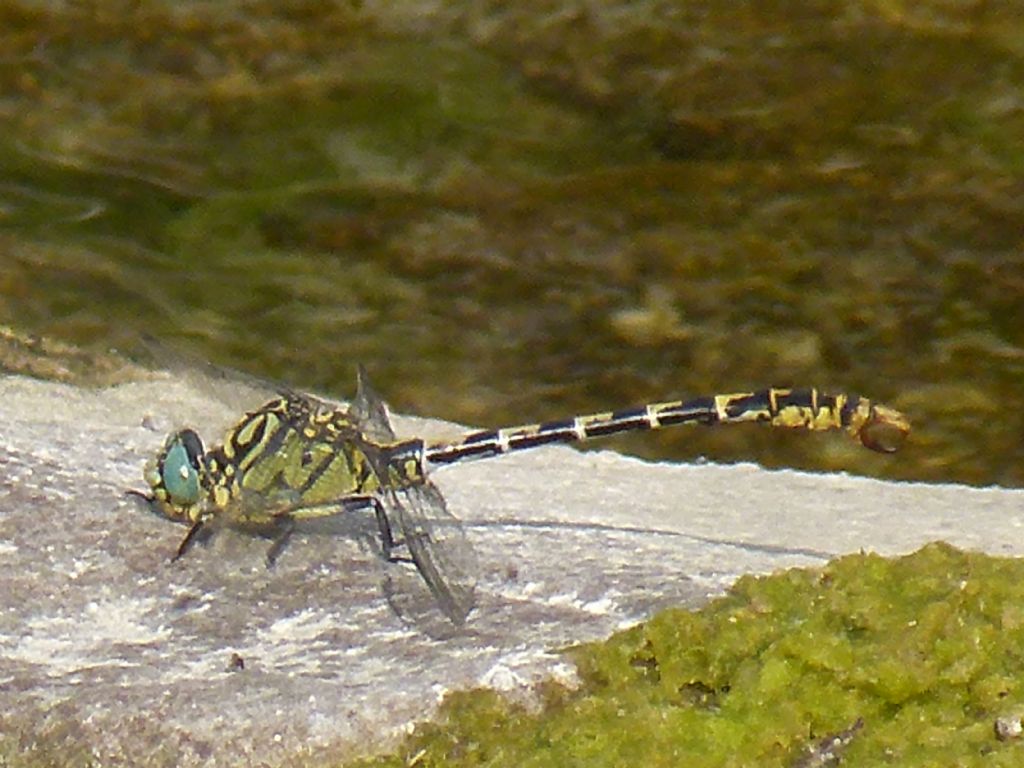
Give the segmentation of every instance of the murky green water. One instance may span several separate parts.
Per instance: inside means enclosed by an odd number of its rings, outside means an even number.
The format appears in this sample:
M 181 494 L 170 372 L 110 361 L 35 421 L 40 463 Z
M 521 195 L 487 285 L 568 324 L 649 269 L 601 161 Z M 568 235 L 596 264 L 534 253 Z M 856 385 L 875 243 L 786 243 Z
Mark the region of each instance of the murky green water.
M 339 394 L 350 392 L 354 362 L 365 362 L 396 409 L 488 426 L 663 398 L 774 384 L 810 384 L 862 393 L 909 412 L 917 431 L 897 457 L 875 457 L 840 438 L 749 429 L 683 430 L 618 442 L 616 447 L 649 456 L 741 460 L 907 478 L 1024 484 L 1024 45 L 1024 25 L 1015 3 L 856 3 L 606 4 L 487 3 L 351 5 L 313 2 L 0 4 L 0 322 L 81 345 L 131 349 L 142 332 L 164 337 L 221 363 Z

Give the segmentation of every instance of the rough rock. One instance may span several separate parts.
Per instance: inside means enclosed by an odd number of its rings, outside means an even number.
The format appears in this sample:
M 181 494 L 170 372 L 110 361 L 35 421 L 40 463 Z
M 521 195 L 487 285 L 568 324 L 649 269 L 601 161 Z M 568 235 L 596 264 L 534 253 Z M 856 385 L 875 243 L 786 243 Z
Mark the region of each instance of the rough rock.
M 21 749 L 86 750 L 101 762 L 140 765 L 278 765 L 320 751 L 345 758 L 389 745 L 415 720 L 428 718 L 445 691 L 484 684 L 519 693 L 546 676 L 570 679 L 572 671 L 553 649 L 574 641 L 598 638 L 670 604 L 696 605 L 719 593 L 740 574 L 811 564 L 858 549 L 901 554 L 935 539 L 1001 554 L 1024 553 L 1024 491 L 884 482 L 848 476 L 766 470 L 751 466 L 651 464 L 608 452 L 550 448 L 439 470 L 433 477 L 464 524 L 479 559 L 478 606 L 464 627 L 410 619 L 394 609 L 396 592 L 420 587 L 409 565 L 384 563 L 373 549 L 373 520 L 351 520 L 335 529 L 299 533 L 272 570 L 263 565 L 267 542 L 226 530 L 176 563 L 169 562 L 185 530 L 142 509 L 124 490 L 142 487 L 141 468 L 172 428 L 191 423 L 214 440 L 239 411 L 189 384 L 163 379 L 93 391 L 10 376 L 0 380 L 0 715 L 6 739 L 16 738 Z M 403 433 L 451 433 L 453 425 L 399 418 Z

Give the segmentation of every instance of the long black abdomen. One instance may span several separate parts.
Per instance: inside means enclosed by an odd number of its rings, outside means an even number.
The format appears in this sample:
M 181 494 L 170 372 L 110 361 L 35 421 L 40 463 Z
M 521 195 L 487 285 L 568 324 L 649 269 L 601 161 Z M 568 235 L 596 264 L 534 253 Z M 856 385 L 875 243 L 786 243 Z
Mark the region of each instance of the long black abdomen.
M 471 433 L 458 442 L 427 447 L 425 456 L 430 463 L 443 464 L 498 455 L 547 444 L 576 442 L 604 436 L 684 424 L 726 424 L 752 421 L 769 423 L 773 426 L 814 430 L 846 429 L 873 450 L 889 451 L 870 432 L 884 426 L 903 436 L 909 431 L 909 424 L 902 414 L 859 397 L 841 394 L 829 395 L 812 388 L 795 390 L 778 388 L 770 388 L 752 393 L 731 394 L 652 404 L 610 412 L 578 416 L 563 420 Z

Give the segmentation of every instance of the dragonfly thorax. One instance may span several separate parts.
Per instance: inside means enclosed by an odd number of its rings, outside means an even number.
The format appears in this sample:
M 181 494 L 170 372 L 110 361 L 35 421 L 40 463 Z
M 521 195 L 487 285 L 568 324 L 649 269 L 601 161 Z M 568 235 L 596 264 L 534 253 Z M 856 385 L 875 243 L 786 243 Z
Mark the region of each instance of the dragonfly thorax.
M 287 394 L 248 413 L 229 429 L 221 443 L 207 450 L 196 432 L 188 428 L 171 434 L 144 474 L 152 492 L 148 498 L 154 511 L 176 521 L 193 523 L 228 512 L 233 525 L 260 528 L 275 525 L 282 515 L 296 519 L 321 516 L 332 510 L 338 511 L 347 497 L 379 495 L 385 489 L 425 483 L 423 441 L 393 441 L 393 435 L 382 433 L 380 441 L 367 436 L 348 411 L 329 406 L 313 398 Z

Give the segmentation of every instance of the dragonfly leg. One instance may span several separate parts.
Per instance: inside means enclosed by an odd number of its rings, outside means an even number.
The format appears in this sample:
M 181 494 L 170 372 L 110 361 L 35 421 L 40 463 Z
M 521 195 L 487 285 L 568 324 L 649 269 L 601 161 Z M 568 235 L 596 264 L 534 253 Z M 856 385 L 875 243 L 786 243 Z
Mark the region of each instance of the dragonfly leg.
M 283 515 L 275 518 L 275 534 L 272 538 L 272 543 L 266 554 L 267 568 L 273 567 L 276 561 L 287 545 L 295 529 L 295 519 L 290 515 Z
M 297 518 L 321 516 L 318 512 L 309 513 L 313 510 L 323 508 L 333 510 L 328 514 L 334 514 L 356 512 L 365 512 L 369 506 L 373 508 L 381 541 L 382 552 L 388 561 L 404 560 L 407 558 L 395 556 L 392 552 L 402 543 L 395 540 L 390 522 L 384 505 L 378 496 L 370 494 L 353 494 L 344 497 L 337 501 L 327 504 L 301 508 L 293 511 Z
M 154 498 L 152 495 L 132 489 L 129 489 L 124 492 L 124 497 L 136 498 L 146 503 L 148 507 L 153 508 Z
M 351 497 L 360 499 L 363 504 L 369 504 L 373 506 L 381 541 L 382 555 L 390 562 L 413 562 L 412 555 L 396 554 L 395 550 L 407 542 L 395 539 L 385 505 L 379 497 L 369 495 L 367 496 Z
M 406 558 L 397 558 L 392 551 L 403 543 L 395 540 L 390 522 L 384 505 L 378 496 L 371 494 L 351 494 L 336 501 L 325 504 L 303 507 L 292 511 L 298 518 L 323 516 L 319 509 L 331 510 L 325 514 L 330 515 L 355 512 L 363 512 L 372 507 L 375 516 L 380 537 L 382 551 L 386 559 L 393 561 Z
M 395 540 L 387 514 L 385 507 L 379 498 L 373 497 L 373 505 L 378 527 L 380 533 L 382 550 L 385 558 L 391 562 L 406 561 L 410 558 L 404 556 L 396 555 L 394 551 L 399 545 Z
M 204 539 L 211 533 L 207 528 L 208 518 L 203 517 L 197 520 L 190 528 L 188 532 L 180 544 L 174 556 L 172 557 L 171 562 L 175 562 L 185 555 L 198 539 Z
M 404 543 L 395 539 L 386 507 L 378 496 L 371 494 L 351 494 L 332 501 L 286 508 L 275 513 L 271 530 L 271 537 L 275 540 L 268 555 L 268 565 L 271 565 L 286 545 L 298 521 L 329 517 L 356 512 L 365 513 L 369 508 L 373 509 L 377 524 L 383 556 L 390 561 L 409 561 L 410 557 L 403 555 L 396 555 L 394 551 Z

